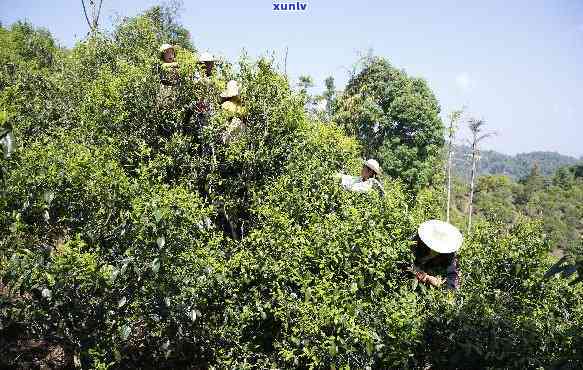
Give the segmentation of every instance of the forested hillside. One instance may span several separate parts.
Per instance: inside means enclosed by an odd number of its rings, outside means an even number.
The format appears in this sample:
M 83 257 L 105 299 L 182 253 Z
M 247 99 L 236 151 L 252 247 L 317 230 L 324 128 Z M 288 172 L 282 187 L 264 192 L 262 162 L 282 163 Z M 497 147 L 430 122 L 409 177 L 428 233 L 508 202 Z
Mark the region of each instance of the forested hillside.
M 478 219 L 501 222 L 507 225 L 511 225 L 524 219 L 541 220 L 547 237 L 553 249 L 560 254 L 571 251 L 574 255 L 581 254 L 583 231 L 583 165 L 561 167 L 551 176 L 544 177 L 535 165 L 529 174 L 525 178 L 515 181 L 505 175 L 483 175 L 478 178 L 474 203 L 475 207 L 475 214 Z M 455 204 L 454 217 L 458 223 L 463 224 L 468 205 L 467 191 L 469 187 L 460 179 L 456 184 L 454 191 L 457 195 Z
M 22 22 L 0 28 L 0 104 L 4 154 L 1 158 L 0 232 L 0 368 L 417 368 L 545 368 L 566 369 L 583 367 L 583 284 L 574 284 L 576 274 L 545 280 L 545 274 L 557 260 L 548 253 L 555 247 L 542 221 L 516 217 L 510 225 L 503 219 L 484 216 L 469 233 L 464 231 L 462 214 L 455 222 L 464 233 L 459 256 L 461 287 L 457 292 L 423 285 L 410 273 L 412 238 L 421 222 L 444 215 L 443 131 L 438 100 L 425 80 L 408 75 L 383 57 L 368 57 L 333 106 L 330 120 L 322 121 L 305 112 L 306 100 L 270 58 L 222 60 L 207 78 L 199 51 L 169 8 L 155 7 L 135 17 L 123 19 L 108 32 L 95 32 L 70 49 L 58 47 L 49 32 Z M 364 158 L 375 156 L 386 173 L 380 180 L 386 192 L 356 193 L 344 191 L 333 177 L 338 172 L 358 175 Z M 242 128 L 229 137 L 233 116 L 222 110 L 219 98 L 231 79 L 240 85 Z M 170 89 L 161 82 L 160 45 L 170 43 L 176 48 L 175 83 Z
M 530 174 L 532 168 L 537 165 L 541 175 L 546 176 L 552 176 L 560 167 L 573 165 L 583 162 L 579 159 L 554 152 L 537 152 L 521 153 L 514 155 L 509 155 L 490 150 L 481 150 L 480 155 L 479 168 L 481 174 L 488 175 L 505 175 L 516 181 L 524 178 Z M 456 148 L 455 157 L 455 167 L 457 175 L 464 179 L 468 177 L 470 165 L 470 157 L 471 149 L 467 146 L 461 145 Z

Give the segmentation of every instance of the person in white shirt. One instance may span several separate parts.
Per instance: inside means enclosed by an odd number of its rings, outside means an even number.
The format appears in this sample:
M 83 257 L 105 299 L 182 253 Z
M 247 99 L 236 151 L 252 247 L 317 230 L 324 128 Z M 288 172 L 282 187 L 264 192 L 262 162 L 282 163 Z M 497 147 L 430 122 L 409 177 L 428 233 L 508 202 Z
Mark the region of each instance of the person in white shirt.
M 368 159 L 363 164 L 360 176 L 352 176 L 339 173 L 335 175 L 335 178 L 339 179 L 343 188 L 350 191 L 362 193 L 367 193 L 375 189 L 379 191 L 381 195 L 384 195 L 384 190 L 381 183 L 377 180 L 377 176 L 382 175 L 382 169 L 376 160 L 372 159 Z

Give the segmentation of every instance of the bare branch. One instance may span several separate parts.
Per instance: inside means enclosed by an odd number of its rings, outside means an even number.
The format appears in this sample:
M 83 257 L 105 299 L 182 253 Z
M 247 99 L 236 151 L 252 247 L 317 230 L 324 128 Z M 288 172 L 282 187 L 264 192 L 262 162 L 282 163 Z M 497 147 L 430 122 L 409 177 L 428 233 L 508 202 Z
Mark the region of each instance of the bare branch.
M 99 0 L 99 4 L 97 8 L 95 0 L 89 0 L 89 4 L 91 7 L 91 20 L 87 12 L 87 8 L 85 2 L 85 0 L 81 0 L 84 14 L 87 22 L 89 26 L 91 34 L 97 30 L 98 26 L 99 19 L 102 6 L 103 0 Z
M 86 7 L 84 1 L 85 0 L 81 0 L 81 1 L 83 8 L 84 13 L 87 23 L 90 28 L 90 30 L 92 30 L 92 26 L 88 16 L 87 14 Z
M 101 9 L 103 1 L 104 0 L 100 0 L 99 6 L 95 22 L 96 29 L 98 26 L 99 19 L 100 17 Z
M 477 142 L 481 142 L 482 140 L 490 137 L 497 136 L 497 133 L 495 132 L 490 132 L 485 134 L 484 134 L 480 136 L 476 139 Z

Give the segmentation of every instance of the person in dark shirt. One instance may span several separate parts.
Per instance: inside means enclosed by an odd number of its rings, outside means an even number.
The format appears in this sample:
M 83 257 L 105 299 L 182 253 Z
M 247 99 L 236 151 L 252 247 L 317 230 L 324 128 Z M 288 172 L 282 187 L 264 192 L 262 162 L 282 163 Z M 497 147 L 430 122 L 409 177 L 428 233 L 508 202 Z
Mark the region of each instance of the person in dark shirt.
M 450 224 L 439 220 L 431 220 L 421 224 L 415 237 L 415 243 L 412 248 L 413 253 L 415 258 L 413 270 L 418 281 L 435 287 L 439 287 L 446 283 L 447 288 L 454 290 L 459 289 L 459 271 L 457 257 L 457 252 L 461 246 L 463 241 L 462 235 L 457 228 Z M 445 275 L 445 279 L 441 277 Z
M 195 74 L 195 80 L 199 81 L 211 77 L 215 68 L 215 65 L 217 62 L 216 58 L 211 54 L 207 52 L 202 52 L 198 57 L 198 62 L 203 66 L 202 71 L 202 75 L 198 70 Z

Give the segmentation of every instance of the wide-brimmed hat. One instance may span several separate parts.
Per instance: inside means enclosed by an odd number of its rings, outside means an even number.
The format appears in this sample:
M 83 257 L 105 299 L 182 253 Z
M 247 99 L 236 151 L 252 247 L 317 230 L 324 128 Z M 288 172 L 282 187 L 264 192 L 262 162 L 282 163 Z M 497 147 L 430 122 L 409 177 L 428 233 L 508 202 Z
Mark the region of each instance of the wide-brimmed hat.
M 382 170 L 379 164 L 376 160 L 372 159 L 367 159 L 369 160 L 363 161 L 363 165 L 367 167 L 373 171 L 378 175 L 382 174 Z
M 229 98 L 234 97 L 239 95 L 239 86 L 237 82 L 238 81 L 230 80 L 227 84 L 225 91 L 222 92 L 220 96 L 223 98 Z
M 215 62 L 216 60 L 214 56 L 211 53 L 207 52 L 203 52 L 199 55 L 198 60 L 198 61 L 202 63 L 205 62 Z
M 160 52 L 163 53 L 167 50 L 170 49 L 174 49 L 174 46 L 173 46 L 169 44 L 162 44 L 159 49 Z
M 456 227 L 446 222 L 438 220 L 430 220 L 421 224 L 418 229 L 418 233 L 419 237 L 424 244 L 432 250 L 439 253 L 452 253 L 458 251 L 462 244 L 463 240 L 461 233 Z

